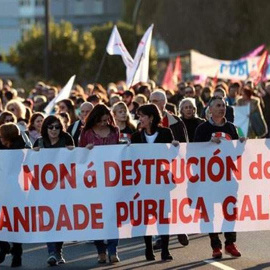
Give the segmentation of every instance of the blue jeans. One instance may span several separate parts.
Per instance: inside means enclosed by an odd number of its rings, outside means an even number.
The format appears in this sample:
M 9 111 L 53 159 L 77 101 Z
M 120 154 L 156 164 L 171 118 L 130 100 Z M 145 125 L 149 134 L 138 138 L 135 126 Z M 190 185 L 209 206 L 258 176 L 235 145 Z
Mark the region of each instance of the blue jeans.
M 48 253 L 50 254 L 55 253 L 60 253 L 61 255 L 62 251 L 63 242 L 49 242 L 45 244 L 47 244 Z
M 97 240 L 93 242 L 95 243 L 98 253 L 98 254 L 105 253 L 106 255 L 106 249 L 108 250 L 108 254 L 109 256 L 118 254 L 117 253 L 117 248 L 119 241 L 119 239 L 109 239 L 111 240 L 107 240 L 107 246 L 104 242 L 104 240 Z

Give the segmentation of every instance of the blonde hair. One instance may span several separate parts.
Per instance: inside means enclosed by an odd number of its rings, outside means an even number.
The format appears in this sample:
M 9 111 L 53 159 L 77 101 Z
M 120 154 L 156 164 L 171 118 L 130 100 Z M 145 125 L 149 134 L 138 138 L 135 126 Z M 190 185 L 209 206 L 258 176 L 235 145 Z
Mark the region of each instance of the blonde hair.
M 115 116 L 117 110 L 121 108 L 124 108 L 126 110 L 127 114 L 127 118 L 126 125 L 130 127 L 131 128 L 135 129 L 135 125 L 132 119 L 129 111 L 127 105 L 122 101 L 120 101 L 116 103 L 112 106 L 112 111 Z
M 23 118 L 21 119 L 25 119 L 26 112 L 26 108 L 25 108 L 24 104 L 17 100 L 11 100 L 6 104 L 5 109 L 5 110 L 10 111 L 7 109 L 11 106 L 14 106 L 16 109 L 18 113 L 18 115 L 15 114 L 15 115 L 17 118 L 18 119 Z

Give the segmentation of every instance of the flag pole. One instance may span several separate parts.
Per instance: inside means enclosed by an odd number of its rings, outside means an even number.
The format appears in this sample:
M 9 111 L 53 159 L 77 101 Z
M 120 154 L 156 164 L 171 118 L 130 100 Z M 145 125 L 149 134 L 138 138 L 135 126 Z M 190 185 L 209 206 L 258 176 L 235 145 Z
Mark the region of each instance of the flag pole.
M 106 49 L 105 52 L 102 58 L 101 62 L 99 66 L 99 68 L 96 74 L 95 78 L 94 83 L 97 83 L 100 76 L 101 71 L 104 65 L 107 53 Z

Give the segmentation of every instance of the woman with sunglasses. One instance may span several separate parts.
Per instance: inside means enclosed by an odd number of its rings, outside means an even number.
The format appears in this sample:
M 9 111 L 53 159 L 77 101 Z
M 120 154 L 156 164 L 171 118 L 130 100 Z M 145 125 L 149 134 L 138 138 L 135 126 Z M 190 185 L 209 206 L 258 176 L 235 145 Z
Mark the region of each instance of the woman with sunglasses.
M 116 126 L 114 118 L 110 110 L 106 105 L 102 104 L 97 104 L 86 118 L 84 128 L 83 128 L 79 142 L 79 147 L 85 147 L 91 150 L 95 146 L 102 145 L 119 144 L 119 130 Z M 109 261 L 112 263 L 116 263 L 120 261 L 117 253 L 118 239 L 109 239 L 106 246 L 103 240 L 98 240 L 94 242 L 96 246 L 98 254 L 98 263 L 106 263 L 107 257 L 106 251 L 108 251 Z
M 41 148 L 60 148 L 65 147 L 71 150 L 74 148 L 74 142 L 72 136 L 67 133 L 63 130 L 63 126 L 61 118 L 59 116 L 51 115 L 44 119 L 41 129 L 41 137 L 37 139 L 34 145 L 33 149 L 37 151 Z M 63 257 L 62 250 L 63 242 L 51 242 L 47 244 L 49 256 L 47 262 L 50 266 L 54 266 L 58 264 L 64 264 L 65 260 Z

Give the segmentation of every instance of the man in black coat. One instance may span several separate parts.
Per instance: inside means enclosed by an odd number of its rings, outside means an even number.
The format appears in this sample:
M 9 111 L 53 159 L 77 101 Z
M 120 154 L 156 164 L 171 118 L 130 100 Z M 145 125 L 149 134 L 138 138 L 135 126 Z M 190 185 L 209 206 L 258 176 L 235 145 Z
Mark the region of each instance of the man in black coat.
M 185 125 L 182 120 L 178 117 L 170 113 L 165 109 L 167 101 L 166 95 L 165 94 L 163 90 L 156 90 L 150 94 L 150 102 L 157 105 L 163 117 L 162 121 L 162 125 L 165 127 L 169 127 L 174 135 L 174 139 L 179 141 L 180 142 L 188 142 L 188 138 L 187 131 Z

